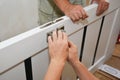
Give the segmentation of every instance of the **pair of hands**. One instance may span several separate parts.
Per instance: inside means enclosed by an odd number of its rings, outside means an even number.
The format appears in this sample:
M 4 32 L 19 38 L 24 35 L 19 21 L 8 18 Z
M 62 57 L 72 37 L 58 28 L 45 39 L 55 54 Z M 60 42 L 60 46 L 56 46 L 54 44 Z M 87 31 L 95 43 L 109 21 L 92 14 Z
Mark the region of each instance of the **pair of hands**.
M 67 59 L 70 63 L 72 63 L 73 65 L 74 61 L 78 61 L 79 59 L 77 55 L 78 51 L 77 50 L 76 44 L 75 46 L 71 41 L 68 41 L 68 37 L 67 37 L 66 33 L 65 33 L 60 30 L 58 31 L 53 31 L 53 32 L 52 36 L 49 36 L 48 39 L 49 53 L 51 60 L 52 61 L 57 61 L 59 63 L 60 62 L 65 63 Z
M 64 68 L 65 62 L 68 60 L 78 76 L 79 76 L 80 80 L 98 80 L 97 78 L 90 73 L 84 65 L 80 63 L 77 53 L 78 53 L 77 50 L 76 44 L 75 46 L 70 40 L 69 42 L 67 35 L 63 32 L 59 31 L 55 31 L 51 34 L 53 35 L 48 37 L 49 50 L 49 54 L 51 59 L 50 64 L 48 68 L 48 70 L 45 76 L 45 79 L 43 80 L 60 80 L 60 78 L 62 74 L 62 72 Z
M 64 12 L 66 16 L 70 17 L 72 20 L 73 21 L 78 21 L 80 19 L 84 19 L 88 17 L 87 13 L 85 11 L 81 5 L 78 5 L 68 4 L 64 11 L 62 12 Z M 109 8 L 109 3 L 104 0 L 92 0 L 92 4 L 94 2 L 98 3 L 98 7 L 96 13 L 97 16 L 101 15 L 101 14 Z

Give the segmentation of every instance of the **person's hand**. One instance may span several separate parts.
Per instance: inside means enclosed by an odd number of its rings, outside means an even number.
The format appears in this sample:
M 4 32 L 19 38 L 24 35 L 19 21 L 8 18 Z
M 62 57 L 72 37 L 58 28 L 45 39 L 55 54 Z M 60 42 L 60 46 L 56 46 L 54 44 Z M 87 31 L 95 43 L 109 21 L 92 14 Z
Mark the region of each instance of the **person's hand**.
M 109 8 L 109 3 L 104 0 L 93 0 L 92 3 L 94 2 L 94 1 L 98 3 L 98 7 L 96 13 L 97 16 L 101 15 L 101 14 Z
M 64 11 L 64 14 L 72 19 L 72 21 L 75 21 L 73 22 L 80 20 L 78 19 L 83 19 L 83 20 L 89 16 L 87 14 L 81 5 L 77 5 L 69 4 Z
M 81 5 L 76 5 L 75 3 L 75 5 L 70 3 L 70 1 L 68 0 L 54 0 L 54 1 L 56 4 L 61 10 L 65 15 L 71 18 L 73 22 L 78 21 L 80 19 L 84 19 L 88 17 L 87 13 L 85 11 Z
M 77 46 L 73 43 L 70 41 L 68 41 L 69 51 L 68 61 L 69 61 L 71 65 L 75 65 L 73 64 L 78 61 L 79 63 L 78 51 Z
M 62 33 L 59 29 L 59 31 L 53 31 L 52 36 L 49 36 L 48 39 L 49 53 L 51 60 L 51 61 L 55 61 L 59 62 L 60 61 L 65 62 L 67 60 L 68 52 L 68 40 L 67 36 L 63 31 Z

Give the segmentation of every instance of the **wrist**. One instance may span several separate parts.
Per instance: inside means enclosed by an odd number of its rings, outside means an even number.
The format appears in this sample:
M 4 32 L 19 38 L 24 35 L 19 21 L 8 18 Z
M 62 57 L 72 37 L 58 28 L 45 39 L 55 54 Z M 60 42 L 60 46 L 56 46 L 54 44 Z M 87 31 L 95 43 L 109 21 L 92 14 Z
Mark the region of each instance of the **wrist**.
M 80 63 L 79 59 L 72 59 L 74 60 L 70 60 L 70 64 L 73 66 L 74 66 L 79 63 Z
M 61 60 L 51 59 L 50 64 L 52 64 L 64 66 L 65 64 L 65 60 Z

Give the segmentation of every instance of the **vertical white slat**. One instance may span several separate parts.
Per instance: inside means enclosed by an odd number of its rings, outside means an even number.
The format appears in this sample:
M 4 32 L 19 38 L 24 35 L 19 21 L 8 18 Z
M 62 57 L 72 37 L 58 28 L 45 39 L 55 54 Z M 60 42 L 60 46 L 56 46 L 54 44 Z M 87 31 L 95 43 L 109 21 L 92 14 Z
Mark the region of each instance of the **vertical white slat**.
M 79 30 L 79 31 L 75 33 L 70 36 L 69 35 L 69 40 L 73 42 L 77 47 L 78 49 L 78 56 L 80 56 L 81 47 L 83 34 L 83 29 Z
M 20 63 L 22 64 L 18 65 L 15 67 L 11 69 L 0 75 L 0 80 L 26 80 L 25 70 L 24 63 Z
M 107 45 L 108 39 L 110 35 L 110 33 L 112 26 L 115 15 L 116 11 L 115 11 L 111 13 L 106 16 L 105 17 L 103 25 L 103 28 L 101 34 L 99 43 L 96 55 L 95 62 L 99 60 L 101 58 L 103 58 L 101 57 L 105 55 L 105 50 Z
M 64 68 L 62 76 L 62 80 L 76 80 L 77 75 L 76 74 L 74 70 L 69 63 L 66 63 L 65 68 Z M 80 54 L 81 46 L 82 38 L 83 30 L 81 30 L 75 33 L 70 36 L 69 35 L 69 39 L 78 47 L 78 57 Z
M 94 55 L 96 45 L 97 41 L 100 28 L 101 23 L 101 19 L 89 25 L 87 28 L 85 40 L 84 48 L 83 53 L 82 62 L 88 69 L 92 64 L 92 63 Z
M 112 55 L 115 45 L 117 39 L 120 29 L 120 8 L 116 10 L 115 15 L 113 22 L 112 27 L 109 38 L 108 43 L 106 47 L 107 48 L 106 51 L 106 59 L 107 59 Z
M 44 80 L 44 77 L 46 73 L 49 63 L 49 59 L 48 50 L 47 48 L 46 50 L 38 54 L 33 57 L 32 58 L 32 64 L 33 76 L 33 80 Z

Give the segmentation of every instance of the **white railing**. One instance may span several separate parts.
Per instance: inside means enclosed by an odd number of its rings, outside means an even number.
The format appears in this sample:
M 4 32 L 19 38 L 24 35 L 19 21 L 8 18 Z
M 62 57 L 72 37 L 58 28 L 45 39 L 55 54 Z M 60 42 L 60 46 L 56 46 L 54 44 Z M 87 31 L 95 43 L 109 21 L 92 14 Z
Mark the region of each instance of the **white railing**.
M 0 80 L 18 80 L 16 79 L 23 80 L 43 80 L 44 75 L 47 69 L 49 62 L 48 50 L 47 45 L 48 47 L 47 40 L 47 34 L 52 31 L 59 28 L 64 29 L 68 35 L 70 40 L 71 40 L 77 45 L 79 52 L 80 60 L 90 71 L 94 71 L 95 70 L 102 64 L 111 56 L 118 33 L 120 29 L 120 22 L 119 24 L 120 18 L 119 19 L 120 14 L 120 10 L 119 12 L 120 4 L 119 6 L 120 0 L 109 0 L 110 4 L 109 8 L 104 14 L 100 16 L 95 16 L 97 7 L 96 3 L 85 8 L 86 11 L 89 16 L 89 18 L 83 21 L 81 20 L 76 23 L 73 23 L 69 18 L 65 16 L 55 20 L 53 24 L 50 24 L 50 22 L 31 30 L 14 37 L 4 41 L 0 43 Z M 76 78 L 76 74 L 68 63 L 66 63 L 66 65 L 62 75 L 62 79 L 65 80 L 75 80 Z

